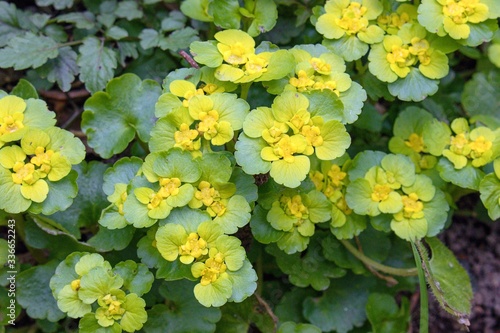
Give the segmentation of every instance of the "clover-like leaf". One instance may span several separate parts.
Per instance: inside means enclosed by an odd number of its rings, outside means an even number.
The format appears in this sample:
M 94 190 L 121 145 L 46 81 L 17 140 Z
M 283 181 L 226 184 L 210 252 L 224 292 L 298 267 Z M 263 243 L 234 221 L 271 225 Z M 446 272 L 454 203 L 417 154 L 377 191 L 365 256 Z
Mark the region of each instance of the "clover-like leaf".
M 125 74 L 110 81 L 106 88 L 106 92 L 98 92 L 88 99 L 84 106 L 85 111 L 82 116 L 82 129 L 88 136 L 88 143 L 101 157 L 108 158 L 123 151 L 136 136 L 145 143 L 150 139 L 150 132 L 155 122 L 154 113 L 154 105 L 161 92 L 160 86 L 155 81 L 149 80 L 142 81 L 139 77 L 133 74 Z

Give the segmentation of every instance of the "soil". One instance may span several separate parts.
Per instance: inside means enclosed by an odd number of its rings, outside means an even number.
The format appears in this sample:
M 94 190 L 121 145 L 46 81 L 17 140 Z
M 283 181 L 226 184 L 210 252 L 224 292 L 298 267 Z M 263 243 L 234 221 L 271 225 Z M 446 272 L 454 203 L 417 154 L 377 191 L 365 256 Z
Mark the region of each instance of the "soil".
M 470 332 L 477 333 L 500 333 L 500 221 L 492 222 L 483 222 L 473 217 L 467 217 L 455 216 L 451 227 L 438 236 L 454 253 L 460 262 L 469 273 L 474 294 L 470 319 Z M 439 304 L 430 297 L 430 316 L 429 333 L 440 333 L 461 332 L 465 331 L 452 316 L 439 308 Z M 412 332 L 419 332 L 416 328 Z

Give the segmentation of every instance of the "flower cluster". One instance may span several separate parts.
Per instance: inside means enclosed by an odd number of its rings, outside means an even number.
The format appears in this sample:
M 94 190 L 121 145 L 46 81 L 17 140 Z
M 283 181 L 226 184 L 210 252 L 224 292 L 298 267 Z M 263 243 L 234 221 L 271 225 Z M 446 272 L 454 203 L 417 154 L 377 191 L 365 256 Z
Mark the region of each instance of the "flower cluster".
M 309 101 L 307 97 L 299 93 L 285 92 L 276 97 L 271 107 L 258 107 L 247 116 L 243 125 L 243 131 L 237 143 L 235 156 L 237 161 L 248 174 L 256 174 L 270 172 L 271 177 L 278 183 L 290 187 L 297 187 L 306 177 L 310 169 L 310 161 L 308 156 L 313 155 L 323 160 L 333 159 L 342 155 L 350 144 L 350 138 L 343 124 L 337 120 L 326 120 L 320 115 L 316 115 L 309 110 Z
M 257 276 L 246 256 L 245 249 L 241 246 L 241 242 L 238 238 L 226 235 L 221 226 L 214 222 L 209 213 L 192 209 L 186 207 L 176 211 L 165 220 L 165 224 L 158 227 L 152 246 L 156 248 L 164 259 L 170 262 L 179 261 L 179 265 L 189 265 L 190 273 L 186 278 L 198 279 L 199 283 L 194 288 L 194 295 L 201 304 L 207 307 L 213 306 L 218 307 L 229 301 L 240 302 L 255 291 Z
M 8 95 L 0 98 L 0 208 L 10 213 L 17 213 L 26 211 L 39 212 L 50 214 L 68 207 L 76 195 L 75 175 L 70 175 L 72 165 L 80 163 L 85 156 L 85 150 L 83 144 L 70 133 L 55 126 L 54 114 L 47 110 L 47 106 L 43 101 L 31 98 L 26 100 L 13 95 Z M 51 190 L 63 184 L 72 184 L 74 190 L 67 193 L 65 200 L 51 196 Z
M 244 83 L 264 81 L 279 79 L 285 76 L 290 70 L 293 63 L 292 56 L 285 50 L 279 50 L 274 52 L 257 50 L 255 48 L 255 41 L 250 35 L 242 31 L 230 29 L 216 33 L 214 37 L 216 41 L 212 42 L 192 42 L 190 49 L 196 61 L 211 68 L 215 68 L 215 78 L 222 81 L 228 81 L 236 83 Z
M 416 174 L 414 165 L 409 158 L 403 155 L 386 154 L 381 153 L 371 157 L 369 151 L 357 155 L 353 162 L 353 168 L 349 170 L 351 182 L 347 187 L 345 199 L 354 212 L 361 215 L 376 216 L 385 215 L 390 222 L 390 228 L 401 238 L 410 241 L 436 235 L 444 226 L 449 208 L 443 192 L 434 186 L 431 179 L 426 176 Z
M 147 319 L 147 314 L 145 309 L 146 303 L 140 296 L 150 290 L 154 277 L 143 264 L 137 264 L 132 261 L 121 262 L 113 268 L 101 255 L 97 254 L 74 252 L 58 265 L 54 276 L 50 279 L 50 286 L 59 308 L 71 318 L 82 318 L 79 324 L 80 332 L 94 332 L 103 328 L 109 328 L 116 331 L 134 332 L 140 330 Z M 135 280 L 140 280 L 141 284 L 134 283 Z

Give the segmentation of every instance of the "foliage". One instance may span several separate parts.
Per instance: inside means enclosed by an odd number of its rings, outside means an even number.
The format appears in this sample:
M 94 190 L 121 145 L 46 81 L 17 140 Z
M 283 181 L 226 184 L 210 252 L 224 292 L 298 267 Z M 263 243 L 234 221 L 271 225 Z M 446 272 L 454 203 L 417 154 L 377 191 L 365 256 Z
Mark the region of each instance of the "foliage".
M 469 277 L 450 251 L 435 238 L 448 227 L 463 195 L 475 193 L 486 209 L 477 211 L 493 220 L 500 218 L 500 118 L 498 114 L 500 36 L 498 30 L 500 6 L 496 0 L 452 1 L 341 0 L 315 1 L 273 0 L 101 1 L 37 0 L 28 7 L 0 0 L 0 71 L 14 73 L 19 80 L 0 89 L 0 226 L 18 236 L 17 248 L 27 252 L 11 266 L 11 241 L 0 241 L 1 277 L 18 268 L 17 318 L 19 326 L 28 325 L 45 332 L 112 332 L 242 332 L 250 329 L 265 332 L 407 332 L 412 314 L 406 294 L 415 292 L 419 282 L 426 291 L 424 277 L 440 305 L 467 326 L 472 296 Z M 52 97 L 54 92 L 75 109 L 68 120 Z M 0 318 L 0 332 L 21 332 L 5 318 Z M 0 305 L 9 302 L 5 279 L 1 280 Z M 36 324 L 21 322 L 20 309 Z M 84 100 L 72 101 L 75 91 L 83 92 Z M 423 310 L 420 331 L 426 332 L 426 316 Z

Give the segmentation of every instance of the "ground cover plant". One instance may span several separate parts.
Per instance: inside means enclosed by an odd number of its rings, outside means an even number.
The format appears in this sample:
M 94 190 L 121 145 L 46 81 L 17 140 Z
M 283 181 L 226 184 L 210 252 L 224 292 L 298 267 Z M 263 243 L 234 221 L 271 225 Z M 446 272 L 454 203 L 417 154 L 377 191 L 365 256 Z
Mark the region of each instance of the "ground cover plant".
M 429 331 L 429 302 L 437 304 L 467 330 L 473 294 L 469 274 L 438 237 L 446 233 L 456 214 L 470 213 L 492 222 L 500 217 L 500 33 L 498 27 L 500 4 L 497 0 L 307 0 L 135 0 L 38 0 L 0 3 L 0 150 L 0 225 L 5 239 L 0 239 L 0 332 L 385 332 Z M 476 199 L 470 208 L 458 206 L 466 196 Z M 410 302 L 416 294 L 421 308 L 414 312 Z

